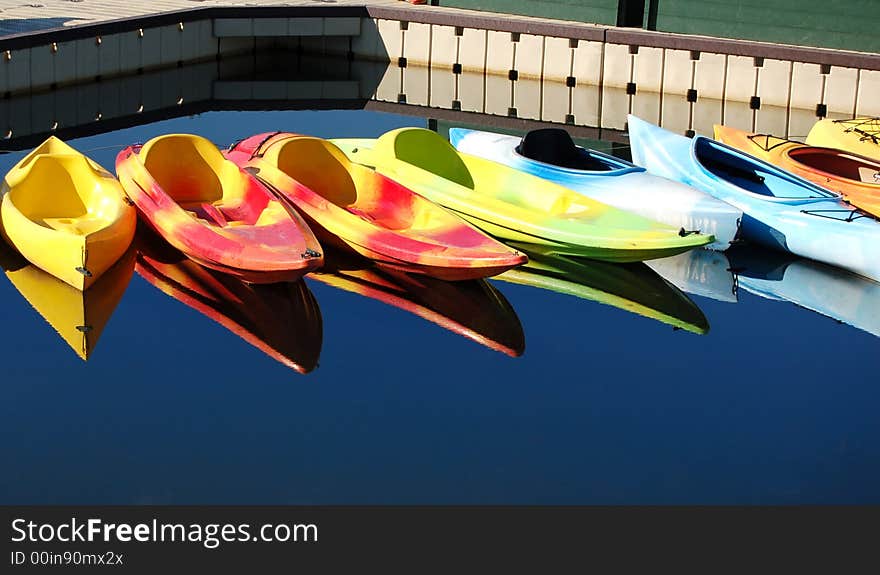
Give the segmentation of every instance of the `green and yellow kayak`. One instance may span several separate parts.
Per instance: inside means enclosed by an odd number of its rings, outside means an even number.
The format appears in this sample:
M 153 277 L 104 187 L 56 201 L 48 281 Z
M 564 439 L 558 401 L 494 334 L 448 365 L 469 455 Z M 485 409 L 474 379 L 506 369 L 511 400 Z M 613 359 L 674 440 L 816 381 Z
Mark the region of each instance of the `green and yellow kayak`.
M 515 244 L 516 248 L 529 256 L 529 263 L 508 271 L 491 279 L 544 289 L 611 306 L 697 334 L 706 334 L 709 330 L 708 320 L 698 306 L 682 292 L 644 264 L 640 263 L 614 264 L 570 256 L 555 255 L 547 252 L 544 246 Z
M 433 131 L 417 128 L 403 128 L 388 132 L 377 139 L 342 139 L 332 140 L 352 160 L 371 167 L 427 198 L 449 209 L 484 231 L 502 240 L 541 245 L 549 253 L 579 256 L 614 262 L 632 262 L 671 256 L 713 242 L 714 237 L 666 225 L 607 205 L 553 183 L 494 162 L 459 152 L 447 141 Z

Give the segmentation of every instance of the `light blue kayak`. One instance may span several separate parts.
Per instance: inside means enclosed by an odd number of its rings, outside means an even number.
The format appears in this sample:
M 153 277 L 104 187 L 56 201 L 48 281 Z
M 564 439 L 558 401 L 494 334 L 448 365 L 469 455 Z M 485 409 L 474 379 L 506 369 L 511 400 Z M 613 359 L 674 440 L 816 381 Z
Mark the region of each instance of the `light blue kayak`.
M 839 195 L 736 149 L 702 136 L 697 136 L 692 139 L 678 135 L 631 115 L 627 119 L 633 161 L 654 173 L 700 189 L 742 210 L 741 238 L 843 268 L 880 282 L 880 222 L 844 202 Z
M 697 189 L 648 173 L 645 169 L 610 155 L 576 146 L 566 130 L 553 128 L 530 131 L 523 137 L 459 128 L 450 128 L 449 139 L 458 151 L 481 157 L 551 181 L 606 204 L 673 226 L 715 236 L 716 241 L 707 247 L 717 250 L 727 249 L 737 233 L 742 214 L 740 210 Z
M 729 252 L 731 264 L 736 272 L 739 289 L 766 299 L 789 302 L 880 337 L 880 283 L 871 281 L 841 269 L 783 253 L 766 251 L 753 247 L 738 246 Z

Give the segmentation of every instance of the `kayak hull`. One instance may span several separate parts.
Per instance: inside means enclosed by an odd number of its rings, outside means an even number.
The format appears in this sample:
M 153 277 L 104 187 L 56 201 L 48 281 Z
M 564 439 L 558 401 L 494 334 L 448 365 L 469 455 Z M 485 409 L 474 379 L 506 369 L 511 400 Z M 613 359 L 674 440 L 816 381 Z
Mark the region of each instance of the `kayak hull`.
M 3 199 L 0 203 L 0 230 L 6 240 L 34 265 L 79 290 L 85 290 L 101 277 L 127 250 L 134 236 L 136 217 L 134 209 L 125 203 L 123 190 L 114 176 L 85 156 L 55 137 L 50 137 L 7 172 L 0 190 Z
M 457 152 L 448 142 L 434 132 L 413 128 L 404 128 L 386 133 L 377 140 L 350 139 L 333 141 L 354 161 L 369 166 L 455 213 L 483 231 L 506 242 L 522 242 L 552 247 L 560 254 L 576 253 L 585 257 L 621 262 L 640 261 L 646 258 L 669 256 L 711 243 L 714 237 L 684 231 L 612 207 L 583 196 L 556 184 L 485 159 Z
M 450 212 L 369 168 L 350 162 L 340 150 L 326 140 L 286 133 L 256 135 L 239 142 L 225 153 L 226 157 L 256 177 L 292 209 L 298 211 L 322 241 L 343 249 L 348 249 L 389 268 L 411 273 L 419 273 L 446 280 L 476 279 L 495 275 L 525 262 L 527 258 L 481 232 Z
M 692 139 L 672 133 L 635 117 L 629 116 L 630 140 L 634 161 L 651 171 L 701 189 L 741 209 L 745 213 L 740 231 L 744 239 L 776 249 L 844 268 L 871 279 L 880 280 L 880 223 L 866 214 L 855 210 L 837 194 L 727 145 L 699 136 Z M 752 177 L 759 175 L 761 183 L 755 184 L 740 176 L 723 176 L 709 169 L 703 155 L 715 162 L 729 162 Z M 755 188 L 766 193 L 756 193 Z
M 726 249 L 737 234 L 742 211 L 694 188 L 649 173 L 645 170 L 622 160 L 591 150 L 581 149 L 581 153 L 588 154 L 597 163 L 605 164 L 609 169 L 605 171 L 590 171 L 563 167 L 531 159 L 520 154 L 517 150 L 521 138 L 508 135 L 452 127 L 449 132 L 451 142 L 459 151 L 488 159 L 553 182 L 608 205 L 678 228 L 714 235 L 716 241 L 706 247 L 718 250 Z

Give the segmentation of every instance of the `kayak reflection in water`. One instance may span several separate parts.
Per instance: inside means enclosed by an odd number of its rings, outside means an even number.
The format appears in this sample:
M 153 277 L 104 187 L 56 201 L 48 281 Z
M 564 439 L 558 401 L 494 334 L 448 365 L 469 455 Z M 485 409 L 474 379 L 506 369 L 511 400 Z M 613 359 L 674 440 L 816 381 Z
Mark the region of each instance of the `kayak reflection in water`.
M 709 330 L 708 320 L 698 306 L 677 288 L 642 263 L 617 264 L 549 253 L 541 246 L 516 243 L 515 247 L 530 256 L 526 265 L 499 275 L 495 279 L 549 290 L 612 306 L 697 334 L 706 334 Z
M 522 355 L 525 348 L 525 337 L 521 323 L 513 308 L 501 292 L 485 280 L 470 280 L 449 282 L 418 274 L 407 273 L 377 266 L 365 259 L 336 250 L 327 250 L 325 254 L 325 266 L 317 272 L 310 274 L 307 278 L 350 292 L 374 299 L 406 311 L 487 347 L 513 357 Z
M 270 284 L 251 284 L 230 275 L 204 267 L 194 262 L 165 242 L 154 233 L 141 226 L 135 239 L 137 250 L 136 271 L 141 277 L 164 293 L 203 314 L 231 331 L 272 358 L 300 373 L 307 373 L 317 367 L 323 339 L 323 323 L 317 300 L 302 280 Z
M 121 300 L 133 274 L 135 258 L 135 249 L 129 249 L 94 283 L 84 291 L 77 289 L 30 263 L 0 239 L 0 264 L 11 283 L 31 305 L 56 331 L 81 359 L 89 360 L 108 321 Z

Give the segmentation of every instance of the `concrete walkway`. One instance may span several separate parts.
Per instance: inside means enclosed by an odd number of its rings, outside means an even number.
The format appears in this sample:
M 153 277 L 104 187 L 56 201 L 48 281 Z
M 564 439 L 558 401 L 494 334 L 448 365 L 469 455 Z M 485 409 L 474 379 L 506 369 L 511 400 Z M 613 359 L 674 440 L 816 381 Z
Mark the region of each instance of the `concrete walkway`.
M 355 6 L 378 5 L 409 6 L 399 0 L 287 0 L 149 0 L 133 1 L 111 0 L 0 0 L 0 37 L 10 35 L 54 28 L 98 23 L 113 20 L 195 8 L 220 7 L 290 6 Z

